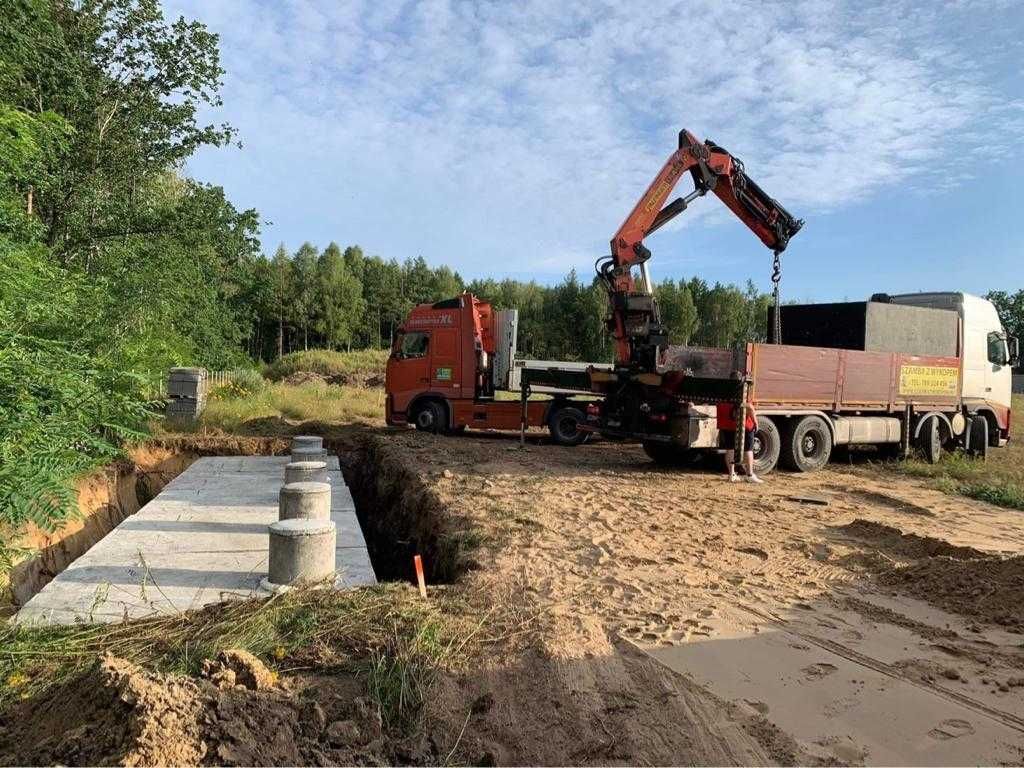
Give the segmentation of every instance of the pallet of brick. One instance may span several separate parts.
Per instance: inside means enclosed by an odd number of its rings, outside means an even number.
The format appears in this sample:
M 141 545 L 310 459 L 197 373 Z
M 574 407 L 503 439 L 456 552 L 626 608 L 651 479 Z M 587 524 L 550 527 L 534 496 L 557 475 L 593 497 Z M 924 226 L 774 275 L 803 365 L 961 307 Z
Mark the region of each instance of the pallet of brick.
M 205 406 L 208 388 L 206 369 L 201 368 L 172 368 L 169 374 L 168 381 L 168 400 L 166 410 L 167 419 L 178 420 L 192 420 L 199 416 Z

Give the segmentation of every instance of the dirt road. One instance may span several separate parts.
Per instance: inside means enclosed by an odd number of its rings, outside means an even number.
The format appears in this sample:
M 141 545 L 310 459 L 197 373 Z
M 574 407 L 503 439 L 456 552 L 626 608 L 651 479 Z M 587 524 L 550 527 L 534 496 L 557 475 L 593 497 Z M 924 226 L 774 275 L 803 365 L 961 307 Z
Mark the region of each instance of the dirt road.
M 465 516 L 485 540 L 477 571 L 463 580 L 497 614 L 512 618 L 506 641 L 437 708 L 436 717 L 464 730 L 466 755 L 503 762 L 958 764 L 1022 762 L 1024 755 L 1024 527 L 1019 513 L 936 492 L 867 464 L 809 475 L 773 474 L 763 486 L 727 483 L 715 470 L 660 471 L 635 447 L 601 442 L 575 449 L 533 444 L 522 451 L 508 438 L 392 434 L 386 449 L 396 460 L 423 473 L 453 514 Z M 466 700 L 477 702 L 469 711 L 450 711 Z

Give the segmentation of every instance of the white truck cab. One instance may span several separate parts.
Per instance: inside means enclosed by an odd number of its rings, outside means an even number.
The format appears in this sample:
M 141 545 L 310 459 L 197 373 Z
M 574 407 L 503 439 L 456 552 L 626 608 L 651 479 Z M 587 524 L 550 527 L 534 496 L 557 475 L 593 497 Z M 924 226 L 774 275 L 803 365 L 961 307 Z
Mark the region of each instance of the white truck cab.
M 989 441 L 992 446 L 1004 445 L 1009 437 L 1012 381 L 1012 366 L 1019 356 L 1019 341 L 1007 334 L 1001 323 L 994 305 L 986 299 L 971 294 L 954 292 L 937 292 L 895 295 L 889 297 L 893 303 L 957 311 L 961 319 L 963 332 L 961 397 L 968 412 L 982 414 L 989 420 Z

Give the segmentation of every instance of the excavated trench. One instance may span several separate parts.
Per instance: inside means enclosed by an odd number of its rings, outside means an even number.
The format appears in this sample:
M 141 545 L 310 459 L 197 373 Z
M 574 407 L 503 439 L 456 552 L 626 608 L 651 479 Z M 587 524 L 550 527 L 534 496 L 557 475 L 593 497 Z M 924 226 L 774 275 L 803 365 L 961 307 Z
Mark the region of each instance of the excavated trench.
M 452 583 L 463 571 L 476 566 L 470 555 L 474 539 L 467 532 L 452 528 L 450 515 L 433 490 L 389 452 L 385 439 L 371 436 L 359 436 L 342 441 L 325 440 L 325 446 L 339 458 L 343 474 L 355 502 L 357 515 L 378 581 L 415 581 L 413 555 L 421 555 L 427 581 L 432 584 Z M 158 495 L 165 486 L 202 456 L 283 454 L 287 449 L 286 438 L 256 438 L 243 441 L 205 441 L 198 443 L 149 444 L 136 449 L 130 461 L 119 462 L 83 480 L 78 487 L 78 516 L 52 535 L 37 531 L 24 538 L 23 545 L 38 549 L 34 555 L 18 564 L 10 571 L 10 589 L 14 607 L 22 605 L 124 520 Z
M 356 510 L 378 581 L 416 581 L 413 557 L 421 555 L 427 582 L 434 584 L 453 583 L 463 572 L 477 567 L 471 555 L 475 543 L 472 533 L 461 527 L 432 489 L 424 483 L 422 476 L 408 468 L 399 457 L 389 450 L 386 438 L 368 435 L 346 444 L 325 443 L 329 451 L 338 455 L 345 480 L 354 499 Z

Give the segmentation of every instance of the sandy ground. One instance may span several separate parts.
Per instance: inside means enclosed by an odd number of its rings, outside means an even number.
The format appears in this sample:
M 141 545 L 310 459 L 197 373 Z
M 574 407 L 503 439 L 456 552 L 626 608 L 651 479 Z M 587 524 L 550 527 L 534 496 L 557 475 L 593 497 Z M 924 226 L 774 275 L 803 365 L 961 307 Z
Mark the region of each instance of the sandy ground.
M 463 683 L 463 694 L 487 704 L 466 714 L 463 729 L 496 762 L 956 764 L 1019 764 L 1024 758 L 1024 542 L 1021 513 L 943 494 L 866 464 L 807 475 L 775 473 L 761 486 L 727 483 L 715 469 L 659 470 L 636 447 L 601 442 L 575 449 L 533 444 L 522 451 L 508 438 L 472 436 L 442 438 L 398 433 L 387 438 L 403 461 L 429 475 L 443 500 L 487 532 L 484 562 L 470 580 L 498 614 L 515 615 L 506 649 Z
M 159 676 L 110 658 L 88 676 L 0 716 L 0 764 L 42 763 L 367 764 L 737 764 L 910 765 L 1021 764 L 1024 760 L 1024 529 L 1020 513 L 945 494 L 867 463 L 832 467 L 814 475 L 772 474 L 763 486 L 727 483 L 718 469 L 658 470 L 637 446 L 600 442 L 572 449 L 533 442 L 522 450 L 513 436 L 470 434 L 450 438 L 359 426 L 328 435 L 344 464 L 362 466 L 363 523 L 376 521 L 378 545 L 391 534 L 395 575 L 417 543 L 449 564 L 455 583 L 430 585 L 430 601 L 476 626 L 470 663 L 442 670 L 430 688 L 422 734 L 384 734 L 366 695 L 364 678 L 330 669 L 284 675 L 271 686 L 232 684 L 220 667 L 199 679 Z M 265 452 L 277 444 L 266 440 L 226 452 Z M 231 446 L 215 441 L 188 451 L 223 452 Z M 288 429 L 329 434 L 331 428 L 306 423 Z M 267 421 L 266 431 L 280 435 L 281 423 Z

